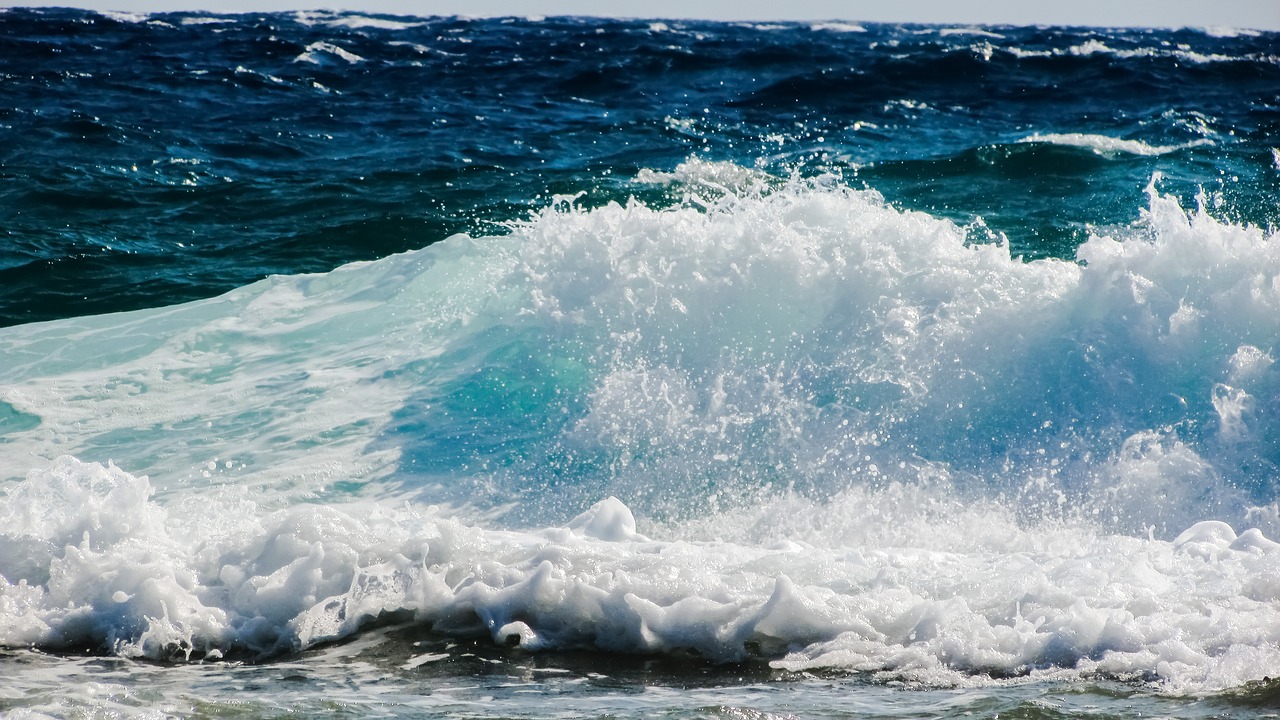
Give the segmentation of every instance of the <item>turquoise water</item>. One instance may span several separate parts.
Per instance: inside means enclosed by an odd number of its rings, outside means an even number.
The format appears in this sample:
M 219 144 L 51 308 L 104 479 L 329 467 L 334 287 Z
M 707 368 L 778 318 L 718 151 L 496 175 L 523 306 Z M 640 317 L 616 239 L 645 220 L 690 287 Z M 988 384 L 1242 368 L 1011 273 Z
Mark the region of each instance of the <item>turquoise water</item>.
M 1270 713 L 1280 670 L 1280 516 L 1276 496 L 1280 255 L 1275 239 L 1280 163 L 1275 35 L 1222 29 L 1166 31 L 371 17 L 329 13 L 230 16 L 15 10 L 0 15 L 5 83 L 0 147 L 7 212 L 0 361 L 0 709 L 9 715 L 621 717 L 1248 717 Z

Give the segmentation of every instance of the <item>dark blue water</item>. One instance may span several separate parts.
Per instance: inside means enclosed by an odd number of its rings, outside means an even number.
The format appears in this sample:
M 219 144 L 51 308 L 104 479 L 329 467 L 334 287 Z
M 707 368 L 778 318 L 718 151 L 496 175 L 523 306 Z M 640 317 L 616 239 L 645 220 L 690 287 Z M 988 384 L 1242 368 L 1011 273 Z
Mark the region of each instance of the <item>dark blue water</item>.
M 1280 217 L 1274 144 L 1280 132 L 1280 71 L 1274 33 L 1215 36 L 1203 32 L 998 27 L 967 31 L 924 26 L 867 25 L 856 33 L 803 24 L 656 23 L 573 18 L 529 19 L 381 18 L 333 14 L 292 14 L 108 16 L 86 11 L 16 9 L 0 15 L 0 216 L 5 217 L 0 259 L 0 323 L 9 324 L 160 305 L 213 295 L 273 273 L 310 272 L 423 246 L 455 233 L 489 234 L 547 204 L 552 194 L 585 192 L 588 206 L 635 197 L 660 205 L 678 199 L 631 182 L 642 168 L 669 169 L 692 156 L 728 161 L 782 176 L 834 173 L 850 186 L 875 188 L 897 205 L 986 226 L 975 234 L 1004 233 L 1017 255 L 1070 258 L 1090 227 L 1130 223 L 1154 171 L 1164 173 L 1161 189 L 1188 199 L 1203 191 L 1220 218 L 1271 227 Z M 1023 140 L 1053 134 L 1097 135 L 1144 144 L 1150 154 Z

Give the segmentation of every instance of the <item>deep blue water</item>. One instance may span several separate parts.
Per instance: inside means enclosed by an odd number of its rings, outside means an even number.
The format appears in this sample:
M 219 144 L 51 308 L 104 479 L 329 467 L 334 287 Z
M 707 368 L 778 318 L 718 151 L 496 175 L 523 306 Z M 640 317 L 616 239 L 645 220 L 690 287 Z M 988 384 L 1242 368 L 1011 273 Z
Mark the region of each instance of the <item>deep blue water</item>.
M 1222 28 L 1154 30 L 526 18 L 409 18 L 325 12 L 235 15 L 12 9 L 0 13 L 0 711 L 8 716 L 771 717 L 1255 717 L 1274 710 L 1280 658 L 1280 34 Z

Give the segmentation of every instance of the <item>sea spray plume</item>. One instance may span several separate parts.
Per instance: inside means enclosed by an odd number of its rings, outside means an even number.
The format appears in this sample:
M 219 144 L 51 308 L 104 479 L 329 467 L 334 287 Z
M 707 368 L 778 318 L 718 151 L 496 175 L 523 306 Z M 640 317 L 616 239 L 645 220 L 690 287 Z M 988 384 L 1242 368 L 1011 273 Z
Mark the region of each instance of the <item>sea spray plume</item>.
M 1274 347 L 1276 324 L 1269 313 L 1276 257 L 1265 231 L 1218 222 L 1202 210 L 1188 214 L 1171 198 L 1150 191 L 1150 208 L 1125 241 L 1097 235 L 1080 249 L 1081 264 L 1050 260 L 1019 262 L 1001 244 L 972 244 L 956 225 L 916 213 L 901 213 L 871 194 L 794 181 L 775 190 L 728 194 L 663 212 L 640 205 L 549 212 L 518 232 L 523 276 L 533 292 L 532 317 L 548 337 L 571 337 L 570 347 L 586 348 L 589 403 L 554 445 L 556 452 L 594 458 L 573 473 L 580 481 L 603 480 L 599 491 L 670 506 L 753 496 L 762 486 L 834 492 L 850 484 L 910 478 L 929 466 L 977 496 L 997 492 L 1033 513 L 1085 512 L 1116 528 L 1174 533 L 1206 512 L 1242 517 L 1249 503 L 1268 497 L 1267 469 L 1276 453 L 1249 441 L 1248 418 L 1257 418 L 1252 396 L 1222 380 L 1224 370 L 1248 363 L 1254 383 L 1269 383 L 1264 348 Z M 709 186 L 706 165 L 673 172 L 687 179 L 691 194 Z M 1167 501 L 1150 502 L 1143 484 L 1165 486 Z M 1222 320 L 1200 331 L 1204 316 Z
M 1060 283 L 1055 274 L 1076 272 L 1075 266 L 1013 263 L 1001 245 L 967 245 L 963 231 L 950 223 L 889 208 L 873 193 L 858 193 L 824 182 L 794 181 L 773 192 L 724 193 L 709 201 L 696 193 L 709 185 L 699 167 L 675 172 L 689 177 L 694 206 L 659 212 L 639 204 L 546 215 L 517 233 L 536 312 L 547 319 L 551 338 L 567 333 L 591 349 L 597 378 L 586 413 L 566 437 L 580 450 L 606 453 L 603 462 L 631 477 L 616 487 L 653 487 L 632 474 L 658 462 L 662 486 L 674 489 L 675 477 L 718 485 L 732 476 L 760 470 L 784 484 L 834 484 L 841 464 L 856 463 L 855 472 L 876 474 L 875 464 L 862 460 L 893 425 L 910 419 L 909 407 L 928 392 L 939 369 L 938 344 L 984 310 L 972 279 L 1011 272 Z M 1039 292 L 1034 281 L 1011 287 L 1012 295 Z M 937 323 L 934 312 L 949 314 L 947 323 Z
M 876 195 L 823 180 L 790 180 L 710 197 L 702 169 L 683 168 L 699 200 L 665 210 L 640 204 L 549 208 L 505 237 L 474 239 L 459 236 L 429 248 L 320 275 L 272 278 L 215 300 L 114 318 L 77 318 L 78 347 L 103 359 L 96 368 L 78 366 L 49 327 L 11 328 L 2 336 L 8 363 L 0 396 L 20 421 L 5 436 L 13 453 L 109 453 L 123 466 L 147 472 L 164 492 L 232 479 L 305 497 L 378 481 L 380 489 L 532 526 L 559 522 L 609 494 L 654 519 L 771 497 L 787 488 L 821 498 L 854 486 L 930 480 L 974 497 L 1004 497 L 1029 517 L 1085 511 L 1116 529 L 1172 535 L 1208 513 L 1238 522 L 1251 507 L 1273 503 L 1275 368 L 1275 243 L 1260 229 L 1224 223 L 1153 191 L 1139 225 L 1094 236 L 1080 249 L 1080 262 L 1014 259 L 1002 243 L 976 243 L 951 221 L 898 210 Z M 1164 483 L 1169 502 L 1143 502 L 1144 489 Z
M 1275 408 L 1280 390 L 1270 359 L 1280 339 L 1280 247 L 1273 232 L 1216 221 L 1203 207 L 1189 214 L 1173 198 L 1157 193 L 1157 175 L 1148 186 L 1149 205 L 1140 224 L 1149 239 L 1094 238 L 1079 249 L 1079 258 L 1088 266 L 1080 290 L 1080 310 L 1091 316 L 1078 343 L 1120 382 L 1112 384 L 1115 426 L 1135 432 L 1117 458 L 1147 457 L 1147 451 L 1130 452 L 1134 442 L 1146 443 L 1159 456 L 1171 451 L 1184 456 L 1172 474 L 1156 473 L 1152 479 L 1182 476 L 1167 505 L 1150 506 L 1153 487 L 1138 491 L 1112 509 L 1133 514 L 1127 524 L 1140 523 L 1143 512 L 1172 513 L 1169 532 L 1196 516 L 1178 514 L 1177 507 L 1196 507 L 1200 513 L 1238 518 L 1250 503 L 1274 501 L 1277 460 L 1277 426 L 1263 408 Z

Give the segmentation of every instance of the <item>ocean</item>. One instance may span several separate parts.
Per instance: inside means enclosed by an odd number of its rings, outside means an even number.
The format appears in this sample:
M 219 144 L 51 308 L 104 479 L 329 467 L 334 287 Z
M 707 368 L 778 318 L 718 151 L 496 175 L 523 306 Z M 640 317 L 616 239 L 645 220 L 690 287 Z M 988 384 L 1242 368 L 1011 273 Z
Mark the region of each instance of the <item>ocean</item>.
M 0 713 L 6 717 L 1221 718 L 1280 714 L 1280 67 L 1280 34 L 1229 28 L 1147 29 L 390 16 L 332 12 L 123 14 L 62 9 L 0 11 Z

